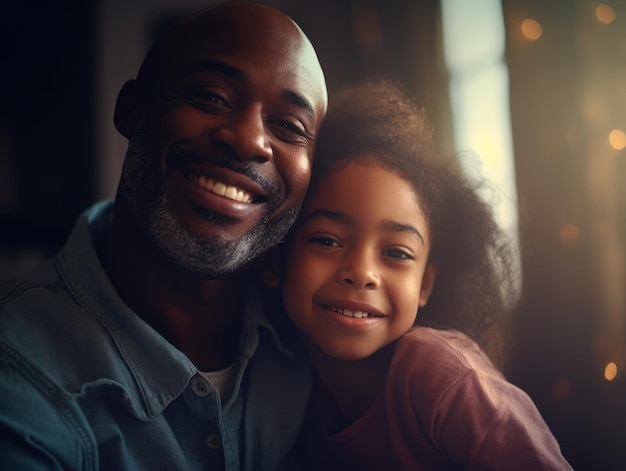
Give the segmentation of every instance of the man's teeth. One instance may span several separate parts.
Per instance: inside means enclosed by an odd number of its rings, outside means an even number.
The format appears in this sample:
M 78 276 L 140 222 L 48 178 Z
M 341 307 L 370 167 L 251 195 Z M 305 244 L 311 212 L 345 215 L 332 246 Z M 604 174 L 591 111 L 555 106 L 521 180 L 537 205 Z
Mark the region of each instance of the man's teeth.
M 241 189 L 234 186 L 224 184 L 224 183 L 205 176 L 204 175 L 190 174 L 189 179 L 199 186 L 213 193 L 239 202 L 250 203 L 253 198 L 251 194 Z
M 375 316 L 369 313 L 362 311 L 354 311 L 347 309 L 335 308 L 337 307 L 331 307 L 331 311 L 332 310 L 345 316 L 359 318 L 368 318 L 375 317 Z

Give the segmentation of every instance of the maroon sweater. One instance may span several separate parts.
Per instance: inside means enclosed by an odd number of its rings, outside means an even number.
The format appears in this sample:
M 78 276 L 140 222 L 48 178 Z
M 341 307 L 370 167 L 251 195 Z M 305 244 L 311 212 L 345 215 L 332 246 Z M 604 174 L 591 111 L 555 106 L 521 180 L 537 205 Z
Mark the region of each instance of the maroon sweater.
M 558 444 L 533 402 L 525 392 L 508 382 L 473 341 L 459 332 L 416 327 L 398 341 L 383 390 L 363 416 L 346 428 L 333 435 L 326 435 L 327 425 L 333 423 L 334 407 L 330 397 L 321 393 L 315 394 L 304 442 L 312 469 L 443 470 L 572 470 L 562 455 Z

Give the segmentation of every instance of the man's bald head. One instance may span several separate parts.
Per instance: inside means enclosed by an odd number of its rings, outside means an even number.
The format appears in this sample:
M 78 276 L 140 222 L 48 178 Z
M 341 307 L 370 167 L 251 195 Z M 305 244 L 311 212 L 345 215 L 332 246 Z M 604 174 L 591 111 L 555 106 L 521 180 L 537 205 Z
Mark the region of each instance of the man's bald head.
M 147 55 L 136 80 L 128 81 L 119 94 L 114 121 L 119 131 L 130 140 L 116 202 L 118 208 L 127 208 L 125 222 L 146 234 L 178 265 L 199 273 L 216 276 L 238 269 L 281 239 L 295 219 L 309 182 L 316 137 L 326 112 L 327 94 L 323 72 L 313 46 L 298 26 L 285 14 L 270 6 L 251 2 L 230 2 L 196 13 L 173 24 L 156 42 Z
M 324 113 L 327 105 L 327 95 L 324 74 L 313 46 L 299 26 L 287 15 L 274 7 L 261 3 L 242 1 L 232 1 L 208 8 L 178 20 L 161 35 L 150 49 L 138 73 L 137 80 L 145 89 L 151 89 L 180 71 L 181 66 L 203 47 L 220 48 L 218 54 L 228 58 L 231 51 L 240 48 L 245 48 L 247 44 L 260 41 L 271 43 L 276 53 L 297 64 L 304 74 L 308 75 L 311 83 L 317 82 L 319 90 L 323 96 Z

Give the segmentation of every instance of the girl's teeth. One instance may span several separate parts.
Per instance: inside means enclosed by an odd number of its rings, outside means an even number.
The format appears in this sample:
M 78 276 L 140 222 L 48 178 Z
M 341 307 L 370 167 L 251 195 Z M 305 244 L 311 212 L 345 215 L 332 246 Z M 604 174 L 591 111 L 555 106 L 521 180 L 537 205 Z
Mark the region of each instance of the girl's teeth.
M 334 311 L 339 313 L 345 316 L 358 318 L 362 318 L 373 317 L 369 313 L 362 311 L 354 311 L 347 309 L 332 308 Z

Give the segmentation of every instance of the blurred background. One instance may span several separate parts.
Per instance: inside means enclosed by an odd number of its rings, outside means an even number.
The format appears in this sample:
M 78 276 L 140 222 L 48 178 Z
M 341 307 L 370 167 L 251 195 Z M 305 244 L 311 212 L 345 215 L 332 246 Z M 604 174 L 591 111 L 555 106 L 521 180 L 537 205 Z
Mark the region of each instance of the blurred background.
M 317 48 L 331 91 L 367 75 L 384 75 L 402 83 L 427 112 L 436 129 L 436 137 L 441 153 L 457 155 L 468 172 L 487 176 L 495 189 L 483 195 L 493 203 L 501 223 L 517 237 L 523 274 L 523 304 L 516 318 L 508 378 L 531 395 L 562 446 L 563 452 L 577 470 L 626 470 L 626 107 L 626 0 L 600 2 L 587 0 L 278 0 L 265 2 L 280 7 L 299 23 Z M 207 0 L 100 0 L 32 1 L 4 0 L 0 13 L 0 281 L 16 276 L 61 246 L 79 213 L 91 203 L 114 194 L 127 142 L 113 128 L 112 115 L 117 92 L 126 80 L 133 77 L 156 32 L 180 15 L 213 3 Z

